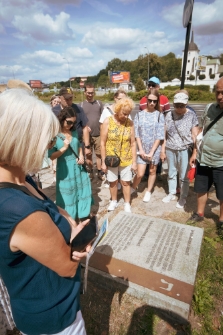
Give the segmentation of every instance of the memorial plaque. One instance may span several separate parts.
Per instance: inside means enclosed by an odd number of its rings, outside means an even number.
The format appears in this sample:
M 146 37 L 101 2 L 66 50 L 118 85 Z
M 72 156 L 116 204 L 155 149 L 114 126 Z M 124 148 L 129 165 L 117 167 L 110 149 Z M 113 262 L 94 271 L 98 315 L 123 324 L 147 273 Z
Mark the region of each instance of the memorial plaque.
M 129 293 L 142 297 L 149 305 L 163 309 L 182 318 L 187 319 L 193 294 L 195 280 L 199 257 L 203 234 L 203 229 L 157 218 L 130 213 L 120 212 L 109 224 L 109 230 L 107 235 L 100 243 L 90 261 L 91 270 L 101 274 L 107 273 L 115 279 L 128 284 L 129 289 Z

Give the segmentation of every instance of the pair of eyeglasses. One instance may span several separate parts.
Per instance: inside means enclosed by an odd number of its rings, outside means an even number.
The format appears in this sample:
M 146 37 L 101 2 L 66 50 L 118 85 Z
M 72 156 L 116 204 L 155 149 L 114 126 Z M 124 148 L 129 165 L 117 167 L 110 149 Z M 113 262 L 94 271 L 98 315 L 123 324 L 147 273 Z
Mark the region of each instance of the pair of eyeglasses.
M 186 107 L 186 105 L 182 105 L 174 104 L 174 108 L 177 108 L 182 109 Z
M 156 84 L 154 83 L 148 83 L 148 87 L 152 87 L 155 88 L 156 86 Z
M 74 125 L 74 122 L 69 120 L 65 120 L 68 126 L 69 125 Z
M 148 99 L 148 102 L 150 103 L 154 102 L 152 103 L 156 104 L 158 100 L 156 99 L 157 100 Z

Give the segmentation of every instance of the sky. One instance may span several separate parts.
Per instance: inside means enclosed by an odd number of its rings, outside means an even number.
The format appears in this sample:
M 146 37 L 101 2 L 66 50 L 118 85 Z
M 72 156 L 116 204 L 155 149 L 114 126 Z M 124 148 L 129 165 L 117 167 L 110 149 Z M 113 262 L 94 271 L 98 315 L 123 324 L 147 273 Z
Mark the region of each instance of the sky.
M 183 11 L 185 0 L 70 0 L 0 0 L 0 84 L 5 83 L 12 78 L 20 79 L 26 82 L 30 80 L 40 80 L 45 83 L 49 83 L 67 80 L 72 77 L 96 75 L 101 69 L 105 68 L 108 62 L 114 58 L 119 58 L 123 60 L 135 60 L 140 54 L 155 53 L 160 56 L 173 52 L 178 57 L 182 57 L 182 51 L 185 45 L 186 28 L 182 24 Z M 200 50 L 200 54 L 217 56 L 223 53 L 223 0 L 194 0 L 194 5 L 192 23 L 192 29 L 194 33 L 194 40 Z

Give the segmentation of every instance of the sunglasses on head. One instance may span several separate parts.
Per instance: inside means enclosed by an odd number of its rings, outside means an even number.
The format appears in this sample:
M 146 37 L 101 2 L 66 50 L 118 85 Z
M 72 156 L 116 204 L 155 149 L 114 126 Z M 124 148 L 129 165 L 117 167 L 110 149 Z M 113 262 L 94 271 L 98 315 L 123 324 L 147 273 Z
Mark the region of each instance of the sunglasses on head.
M 150 103 L 154 102 L 152 103 L 156 104 L 158 100 L 156 99 L 157 100 L 148 99 L 148 102 Z
M 74 122 L 69 120 L 65 120 L 68 126 L 69 125 L 74 125 Z

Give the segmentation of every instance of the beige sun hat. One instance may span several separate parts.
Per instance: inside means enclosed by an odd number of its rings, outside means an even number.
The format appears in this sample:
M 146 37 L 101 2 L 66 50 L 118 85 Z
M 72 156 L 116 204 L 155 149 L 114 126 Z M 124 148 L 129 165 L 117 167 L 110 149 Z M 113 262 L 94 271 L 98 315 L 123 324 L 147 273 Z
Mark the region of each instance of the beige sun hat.
M 21 80 L 17 79 L 10 79 L 7 84 L 7 88 L 9 89 L 16 88 L 21 88 L 26 89 L 30 91 L 32 91 L 31 87 L 26 83 Z

